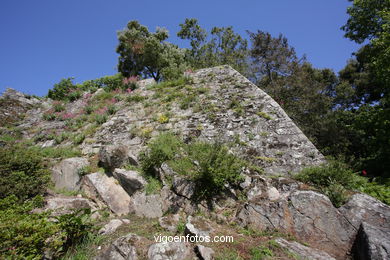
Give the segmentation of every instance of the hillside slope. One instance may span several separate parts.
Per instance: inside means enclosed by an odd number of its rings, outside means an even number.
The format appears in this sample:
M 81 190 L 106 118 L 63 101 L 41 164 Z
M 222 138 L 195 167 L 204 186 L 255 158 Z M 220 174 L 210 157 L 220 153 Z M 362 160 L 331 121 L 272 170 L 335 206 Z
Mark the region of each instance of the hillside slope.
M 39 148 L 47 156 L 53 184 L 46 195 L 43 211 L 51 210 L 53 214 L 60 215 L 78 208 L 92 208 L 97 226 L 101 227 L 101 240 L 89 243 L 82 250 L 89 258 L 104 259 L 206 259 L 262 259 L 266 257 L 280 259 L 371 259 L 386 259 L 389 255 L 390 207 L 367 195 L 354 192 L 347 203 L 338 208 L 334 207 L 328 197 L 312 187 L 291 178 L 305 167 L 319 165 L 326 161 L 322 155 L 273 99 L 228 65 L 188 73 L 179 80 L 156 84 L 150 80 L 139 81 L 135 90 L 118 90 L 107 92 L 103 89 L 83 93 L 82 97 L 71 102 L 31 98 L 9 89 L 1 99 L 2 137 L 19 135 L 20 141 Z M 225 235 L 235 238 L 232 243 L 159 243 L 153 239 L 157 234 L 167 235 L 210 236 Z M 46 258 L 54 257 L 46 250 Z

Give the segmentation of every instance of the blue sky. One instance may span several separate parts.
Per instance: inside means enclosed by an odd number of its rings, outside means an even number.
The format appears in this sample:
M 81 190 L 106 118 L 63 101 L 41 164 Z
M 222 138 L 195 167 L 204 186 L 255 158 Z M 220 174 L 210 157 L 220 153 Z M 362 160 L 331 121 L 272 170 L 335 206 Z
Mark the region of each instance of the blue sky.
M 8 86 L 30 94 L 45 95 L 50 88 L 62 78 L 75 77 L 75 83 L 116 73 L 117 55 L 115 51 L 117 43 L 116 32 L 124 27 L 131 20 L 136 20 L 145 25 L 153 32 L 157 26 L 168 28 L 170 35 L 170 41 L 183 47 L 185 43 L 176 37 L 176 33 L 179 29 L 179 24 L 184 22 L 185 18 L 197 18 L 201 26 L 208 29 L 214 26 L 232 26 L 236 32 L 246 36 L 245 30 L 255 31 L 258 29 L 269 32 L 276 36 L 281 32 L 288 38 L 290 45 L 294 47 L 299 55 L 306 54 L 309 61 L 317 68 L 331 68 L 337 72 L 344 66 L 358 46 L 344 37 L 340 28 L 347 20 L 346 8 L 351 4 L 346 0 L 271 0 L 207 0 L 188 1 L 182 0 L 147 0 L 141 1 L 119 0 L 0 0 L 0 92 L 4 91 Z

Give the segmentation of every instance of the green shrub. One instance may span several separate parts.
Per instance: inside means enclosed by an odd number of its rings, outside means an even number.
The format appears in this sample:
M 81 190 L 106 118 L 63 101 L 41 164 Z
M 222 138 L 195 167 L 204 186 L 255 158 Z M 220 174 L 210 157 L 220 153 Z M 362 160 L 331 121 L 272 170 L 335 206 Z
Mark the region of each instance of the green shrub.
M 164 133 L 159 135 L 156 139 L 152 140 L 148 145 L 148 150 L 143 152 L 140 156 L 141 164 L 141 168 L 144 173 L 149 176 L 156 177 L 155 168 L 160 167 L 162 163 L 173 159 L 180 150 L 184 143 L 171 133 Z
M 50 249 L 54 251 L 59 251 L 61 244 L 61 238 L 55 238 L 56 234 L 60 231 L 56 223 L 48 221 L 49 213 L 32 213 L 31 210 L 37 206 L 35 201 L 28 201 L 21 204 L 18 203 L 18 200 L 14 195 L 0 200 L 0 255 L 4 256 L 7 259 L 42 259 L 43 250 Z
M 320 166 L 307 168 L 303 170 L 297 175 L 295 177 L 296 179 L 313 185 L 318 188 L 329 197 L 333 204 L 337 207 L 343 204 L 348 198 L 348 190 L 360 191 L 378 199 L 387 204 L 390 204 L 390 192 L 387 185 L 382 185 L 375 182 L 370 182 L 368 178 L 361 176 L 354 172 L 343 163 L 338 161 L 332 160 L 328 164 Z
M 75 157 L 81 156 L 81 151 L 78 149 L 71 146 L 64 146 L 60 147 L 43 147 L 45 148 L 39 147 L 34 147 L 30 148 L 33 149 L 36 153 L 41 155 L 42 157 L 49 158 L 59 158 L 59 159 Z
M 53 104 L 54 113 L 55 112 L 61 112 L 65 110 L 65 108 L 64 104 L 57 101 L 56 100 Z
M 87 237 L 89 233 L 93 230 L 93 225 L 90 221 L 91 211 L 90 209 L 81 209 L 72 213 L 61 215 L 57 217 L 58 223 L 60 229 L 63 233 L 63 243 L 62 247 L 66 250 L 72 246 L 77 244 Z
M 85 137 L 86 136 L 82 133 L 78 134 L 77 134 L 73 136 L 73 144 L 77 145 L 82 143 L 84 141 Z
M 241 180 L 241 170 L 246 164 L 240 159 L 229 152 L 228 148 L 219 143 L 196 142 L 189 144 L 185 144 L 177 137 L 170 133 L 163 133 L 149 143 L 148 148 L 140 157 L 142 170 L 148 176 L 157 177 L 155 169 L 161 166 L 162 163 L 167 162 L 175 172 L 188 178 L 193 180 L 197 186 L 197 199 L 201 200 L 210 198 L 218 194 L 224 190 L 226 185 L 237 185 Z
M 58 217 L 56 221 L 50 220 L 50 212 L 45 212 L 41 213 L 31 212 L 31 210 L 38 206 L 42 206 L 43 199 L 39 196 L 29 201 L 18 203 L 16 196 L 11 196 L 0 200 L 0 254 L 7 259 L 42 259 L 43 253 L 48 250 L 56 259 L 72 246 L 81 242 L 91 231 L 92 227 L 89 221 L 90 210 L 83 210 Z
M 84 107 L 84 110 L 86 114 L 91 114 L 95 111 L 95 107 L 92 105 L 88 105 Z
M 260 246 L 258 247 L 252 248 L 250 251 L 251 255 L 251 259 L 256 260 L 269 259 L 269 257 L 273 257 L 274 255 L 273 251 L 269 248 L 265 246 Z
M 115 105 L 109 105 L 107 108 L 107 113 L 110 115 L 112 115 L 116 113 L 118 109 L 117 108 Z
M 241 159 L 230 153 L 227 147 L 219 143 L 196 142 L 187 146 L 187 150 L 188 158 L 183 160 L 190 160 L 192 163 L 192 169 L 187 172 L 194 181 L 198 187 L 197 190 L 197 197 L 200 199 L 206 199 L 218 194 L 224 190 L 226 185 L 238 185 L 239 182 L 242 181 L 241 172 L 245 164 Z M 182 174 L 186 174 L 184 171 Z
M 349 198 L 348 193 L 344 186 L 336 182 L 334 182 L 330 184 L 330 185 L 323 188 L 322 187 L 322 192 L 329 197 L 335 207 L 339 207 L 345 203 L 348 199 Z
M 56 115 L 54 113 L 50 112 L 48 113 L 44 113 L 42 117 L 44 120 L 48 121 L 52 121 L 56 119 Z
M 382 185 L 374 181 L 372 182 L 366 182 L 365 184 L 358 188 L 358 190 L 367 194 L 387 204 L 388 205 L 390 205 L 390 193 L 389 184 L 387 183 Z
M 145 187 L 145 191 L 147 195 L 154 194 L 158 194 L 162 188 L 162 183 L 157 179 L 149 176 L 148 178 L 147 176 L 147 183 Z
M 84 82 L 80 85 L 80 88 L 85 91 L 90 90 L 95 90 L 99 88 L 103 88 L 108 92 L 118 89 L 122 89 L 125 87 L 122 83 L 123 77 L 119 74 L 115 74 L 117 75 L 107 76 L 93 80 L 89 80 Z
M 74 78 L 66 78 L 68 79 L 63 79 L 58 83 L 54 85 L 53 89 L 49 90 L 48 93 L 48 97 L 55 100 L 66 100 L 69 94 L 70 93 L 78 87 L 72 83 Z
M 126 100 L 126 101 L 130 103 L 133 102 L 140 102 L 146 99 L 147 99 L 147 97 L 139 95 L 131 95 L 127 97 Z
M 295 176 L 296 179 L 313 185 L 319 187 L 326 187 L 332 184 L 337 183 L 342 185 L 348 189 L 355 189 L 362 185 L 363 183 L 359 176 L 350 169 L 343 163 L 338 161 L 330 161 L 328 164 L 320 166 L 310 167 L 303 169 L 299 174 Z
M 99 125 L 100 125 L 106 122 L 108 118 L 109 117 L 105 114 L 96 114 L 94 118 L 94 121 Z
M 50 183 L 50 174 L 43 164 L 41 155 L 34 150 L 21 144 L 9 144 L 0 148 L 0 198 L 4 198 L 8 196 L 15 195 L 20 200 L 28 199 L 45 192 L 45 187 Z

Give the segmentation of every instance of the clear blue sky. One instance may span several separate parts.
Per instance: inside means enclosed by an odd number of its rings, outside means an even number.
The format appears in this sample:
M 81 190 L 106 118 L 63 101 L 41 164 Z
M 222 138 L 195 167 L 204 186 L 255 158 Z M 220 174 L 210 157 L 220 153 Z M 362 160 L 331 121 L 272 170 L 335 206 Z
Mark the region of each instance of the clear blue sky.
M 116 73 L 117 55 L 115 51 L 117 43 L 116 32 L 124 27 L 129 20 L 136 20 L 145 25 L 153 32 L 157 26 L 168 28 L 171 36 L 169 41 L 183 46 L 184 42 L 177 39 L 176 34 L 185 18 L 197 18 L 203 28 L 209 29 L 214 26 L 233 26 L 236 32 L 245 35 L 246 30 L 254 31 L 258 29 L 269 32 L 275 36 L 282 33 L 287 37 L 291 46 L 295 47 L 299 55 L 307 54 L 308 59 L 315 67 L 322 68 L 327 67 L 339 71 L 351 57 L 351 53 L 359 47 L 344 37 L 340 28 L 347 20 L 346 8 L 351 4 L 346 0 L 220 0 L 199 0 L 195 1 L 175 0 L 145 0 L 141 1 L 119 0 L 0 0 L 0 93 L 8 86 L 30 94 L 45 95 L 49 89 L 62 78 L 75 77 L 75 83 Z

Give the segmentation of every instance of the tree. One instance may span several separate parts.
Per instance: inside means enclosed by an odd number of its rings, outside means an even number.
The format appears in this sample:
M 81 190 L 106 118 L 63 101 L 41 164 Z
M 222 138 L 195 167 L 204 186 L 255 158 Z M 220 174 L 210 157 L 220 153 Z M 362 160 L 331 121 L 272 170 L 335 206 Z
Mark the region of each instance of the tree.
M 191 66 L 195 69 L 227 64 L 244 74 L 246 74 L 247 66 L 247 41 L 240 36 L 239 34 L 235 33 L 232 27 L 213 27 L 209 36 L 206 31 L 200 26 L 195 18 L 189 19 L 187 18 L 183 24 L 180 24 L 181 29 L 177 35 L 182 39 L 190 40 L 191 49 L 187 50 L 187 59 Z
M 371 41 L 357 52 L 357 56 L 365 56 L 365 66 L 369 69 L 371 74 L 379 81 L 383 84 L 387 86 L 384 90 L 388 92 L 388 88 L 390 87 L 390 1 L 386 0 L 354 0 L 352 6 L 347 9 L 347 12 L 350 16 L 346 24 L 340 28 L 345 31 L 345 37 L 346 37 L 358 43 L 362 43 L 367 40 Z
M 184 52 L 175 45 L 170 43 L 164 42 L 168 37 L 168 31 L 162 28 L 157 28 L 156 33 L 150 33 L 146 26 L 141 25 L 136 21 L 130 21 L 125 29 L 118 33 L 119 44 L 116 51 L 120 55 L 119 58 L 118 69 L 124 77 L 137 76 L 152 77 L 157 81 L 158 81 L 165 77 L 170 77 L 175 74 L 172 70 L 180 70 L 184 68 Z M 165 76 L 163 72 L 167 73 Z
M 371 40 L 375 38 L 379 38 L 380 35 L 385 32 L 386 28 L 385 29 L 384 25 L 389 23 L 390 1 L 386 0 L 348 0 L 354 4 L 346 10 L 350 17 L 345 25 L 340 28 L 345 31 L 345 37 L 350 39 L 358 43 L 363 43 L 366 39 Z
M 251 40 L 252 46 L 250 50 L 250 55 L 252 59 L 252 65 L 253 75 L 255 82 L 259 83 L 260 81 L 268 83 L 274 82 L 278 76 L 287 76 L 293 74 L 295 67 L 301 62 L 296 55 L 294 48 L 289 46 L 287 38 L 281 34 L 276 38 L 272 37 L 270 33 L 258 30 L 256 34 L 248 31 Z

